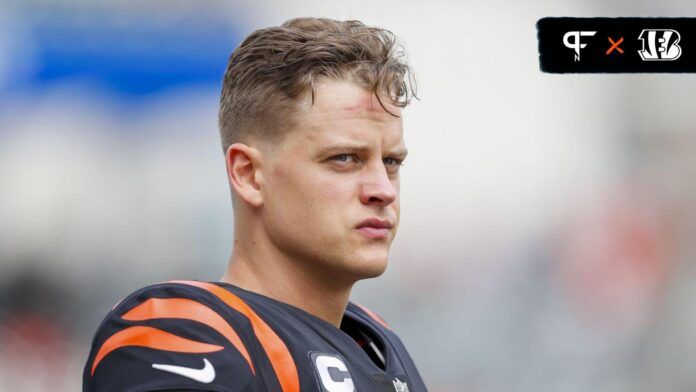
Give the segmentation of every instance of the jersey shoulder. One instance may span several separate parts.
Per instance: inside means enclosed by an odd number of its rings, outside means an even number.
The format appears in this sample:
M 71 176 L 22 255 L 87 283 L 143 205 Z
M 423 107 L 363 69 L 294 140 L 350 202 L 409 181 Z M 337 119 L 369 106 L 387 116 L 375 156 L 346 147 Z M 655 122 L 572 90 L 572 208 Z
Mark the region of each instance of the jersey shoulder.
M 243 391 L 253 390 L 256 369 L 252 358 L 257 350 L 250 321 L 205 288 L 222 289 L 212 284 L 192 281 L 164 283 L 146 287 L 136 291 L 121 301 L 107 314 L 95 334 L 83 375 L 83 391 L 150 391 L 173 390 Z

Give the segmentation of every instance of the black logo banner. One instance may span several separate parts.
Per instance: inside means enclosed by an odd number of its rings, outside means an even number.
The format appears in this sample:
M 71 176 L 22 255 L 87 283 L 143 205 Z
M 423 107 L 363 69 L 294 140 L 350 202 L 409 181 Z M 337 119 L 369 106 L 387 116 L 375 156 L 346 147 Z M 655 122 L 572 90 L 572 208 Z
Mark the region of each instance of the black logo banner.
M 554 73 L 677 73 L 696 72 L 696 18 L 553 18 L 549 17 L 538 20 L 537 27 L 540 67 L 543 72 Z

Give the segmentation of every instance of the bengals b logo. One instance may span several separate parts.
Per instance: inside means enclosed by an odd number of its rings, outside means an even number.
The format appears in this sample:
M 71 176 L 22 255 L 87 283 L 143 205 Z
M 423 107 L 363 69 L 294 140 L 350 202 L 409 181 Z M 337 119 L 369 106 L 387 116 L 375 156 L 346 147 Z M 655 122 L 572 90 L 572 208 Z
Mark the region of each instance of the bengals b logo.
M 678 59 L 681 55 L 682 50 L 678 44 L 680 40 L 680 35 L 676 30 L 668 29 L 644 29 L 638 37 L 642 42 L 643 49 L 638 51 L 643 61 L 672 61 Z

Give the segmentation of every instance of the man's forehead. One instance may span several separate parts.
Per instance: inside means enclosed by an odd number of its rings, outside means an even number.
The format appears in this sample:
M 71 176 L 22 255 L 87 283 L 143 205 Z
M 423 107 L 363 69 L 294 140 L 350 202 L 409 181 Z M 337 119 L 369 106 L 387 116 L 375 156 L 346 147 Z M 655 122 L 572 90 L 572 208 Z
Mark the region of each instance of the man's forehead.
M 400 108 L 393 106 L 388 100 L 386 103 L 383 97 L 381 103 L 373 93 L 369 95 L 365 95 L 358 97 L 351 102 L 347 102 L 339 108 L 349 112 L 371 112 L 375 114 L 398 114 L 400 112 Z M 389 110 L 389 112 L 385 111 L 385 108 Z
M 391 102 L 385 97 L 382 101 L 391 112 L 386 112 L 375 96 L 366 89 L 352 82 L 340 80 L 325 80 L 315 85 L 315 92 L 314 103 L 309 100 L 302 102 L 299 106 L 295 116 L 294 131 L 287 136 L 293 135 L 291 145 L 319 146 L 324 145 L 360 145 L 371 148 L 378 146 L 382 148 L 404 150 L 402 119 L 400 115 L 400 108 L 386 105 Z
M 377 115 L 399 116 L 401 112 L 401 108 L 394 106 L 389 98 L 385 96 L 378 97 L 367 89 L 353 82 L 345 80 L 325 80 L 315 84 L 314 99 L 314 108 L 324 111 L 342 111 L 349 114 L 366 113 Z

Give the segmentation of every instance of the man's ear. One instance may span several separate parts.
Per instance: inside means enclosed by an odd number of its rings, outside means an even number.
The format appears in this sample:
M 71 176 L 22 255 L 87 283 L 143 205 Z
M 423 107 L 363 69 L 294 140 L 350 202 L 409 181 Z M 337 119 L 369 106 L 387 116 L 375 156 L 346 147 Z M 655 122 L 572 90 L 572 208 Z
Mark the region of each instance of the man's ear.
M 238 196 L 247 203 L 254 207 L 260 207 L 263 203 L 262 193 L 260 189 L 262 180 L 261 165 L 261 151 L 242 143 L 235 143 L 228 148 L 226 154 L 226 163 L 228 178 L 229 182 Z

